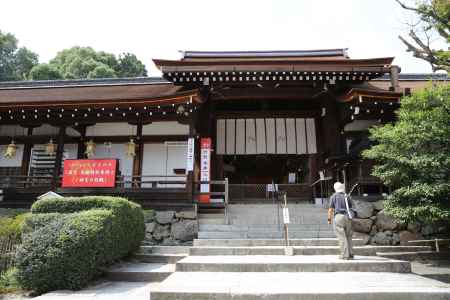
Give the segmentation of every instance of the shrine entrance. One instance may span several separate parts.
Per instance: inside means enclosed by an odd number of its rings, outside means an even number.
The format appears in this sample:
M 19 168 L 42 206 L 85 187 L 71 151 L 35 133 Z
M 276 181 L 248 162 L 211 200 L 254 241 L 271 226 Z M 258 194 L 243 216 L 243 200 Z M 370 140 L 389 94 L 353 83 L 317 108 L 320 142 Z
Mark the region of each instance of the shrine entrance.
M 261 202 L 272 201 L 270 192 L 273 188 L 273 183 L 281 191 L 286 191 L 289 199 L 293 201 L 303 202 L 312 200 L 309 179 L 308 155 L 302 155 L 284 156 L 278 155 L 248 155 L 244 156 L 224 156 L 223 161 L 223 166 L 224 176 L 228 178 L 230 183 L 230 200 L 233 202 L 243 203 L 248 202 Z

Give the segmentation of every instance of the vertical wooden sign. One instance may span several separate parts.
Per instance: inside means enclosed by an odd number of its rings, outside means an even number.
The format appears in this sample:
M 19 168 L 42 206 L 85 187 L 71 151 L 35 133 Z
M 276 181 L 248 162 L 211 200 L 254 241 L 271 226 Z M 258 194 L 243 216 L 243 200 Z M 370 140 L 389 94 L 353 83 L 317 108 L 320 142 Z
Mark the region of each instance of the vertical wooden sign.
M 211 138 L 201 138 L 200 145 L 201 145 L 200 150 L 201 148 L 200 154 L 201 158 L 200 161 L 201 165 L 200 172 L 200 181 L 210 181 L 210 170 L 211 148 Z M 204 203 L 210 203 L 210 194 L 201 194 L 199 198 L 199 202 Z M 210 193 L 210 184 L 200 184 L 200 193 Z

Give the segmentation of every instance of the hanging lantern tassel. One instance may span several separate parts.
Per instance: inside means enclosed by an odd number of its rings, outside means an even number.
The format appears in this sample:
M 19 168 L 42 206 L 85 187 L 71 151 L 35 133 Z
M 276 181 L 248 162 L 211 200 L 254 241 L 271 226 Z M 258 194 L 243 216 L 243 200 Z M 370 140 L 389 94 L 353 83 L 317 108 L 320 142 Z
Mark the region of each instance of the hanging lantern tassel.
M 17 146 L 14 141 L 13 139 L 11 142 L 6 148 L 4 155 L 5 158 L 11 159 L 15 157 L 16 155 Z
M 56 144 L 54 144 L 52 139 L 51 138 L 49 142 L 46 146 L 46 153 L 49 155 L 55 155 L 56 151 Z
M 130 139 L 126 146 L 126 155 L 133 157 L 136 155 L 136 142 L 135 144 L 134 139 Z
M 86 148 L 85 153 L 85 155 L 89 158 L 93 156 L 94 156 L 95 152 L 96 145 L 92 139 L 85 143 Z

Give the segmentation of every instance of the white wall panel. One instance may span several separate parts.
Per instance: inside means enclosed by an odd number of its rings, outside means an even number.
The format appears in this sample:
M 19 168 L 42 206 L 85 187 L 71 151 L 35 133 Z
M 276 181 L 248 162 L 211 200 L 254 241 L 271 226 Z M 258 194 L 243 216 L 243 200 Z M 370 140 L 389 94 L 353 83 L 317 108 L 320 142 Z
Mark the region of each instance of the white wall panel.
M 276 153 L 279 154 L 286 154 L 286 136 L 285 119 L 280 118 L 276 118 L 276 142 L 277 140 L 276 147 Z
M 76 144 L 65 144 L 64 147 L 64 159 L 77 159 L 78 147 L 78 145 Z
M 245 134 L 245 119 L 237 119 L 236 122 L 236 154 L 245 154 L 246 139 Z
M 1 125 L 0 128 L 0 136 L 14 137 L 15 136 L 22 136 L 26 135 L 27 131 L 27 129 L 18 125 Z
M 301 118 L 297 118 L 296 121 L 296 129 L 297 149 L 297 154 L 306 154 L 307 152 L 306 138 L 306 134 L 305 119 Z
M 295 119 L 289 118 L 290 119 L 286 119 L 286 129 L 287 137 L 286 135 L 287 143 L 287 153 L 290 154 L 296 154 L 296 136 Z
M 229 154 L 235 154 L 236 138 L 236 131 L 235 129 L 236 123 L 234 119 L 227 119 L 226 122 L 226 153 Z
M 102 158 L 119 159 L 119 169 L 122 175 L 127 176 L 131 176 L 133 173 L 133 157 L 126 155 L 126 143 L 113 143 L 110 148 L 104 144 L 96 144 L 95 155 L 91 158 Z
M 0 145 L 0 167 L 21 167 L 22 163 L 23 155 L 24 145 L 20 144 L 17 144 L 16 154 L 15 157 L 11 158 L 6 158 L 3 156 L 5 152 L 7 145 Z
M 255 120 L 253 119 L 246 119 L 246 154 L 256 154 L 256 135 Z
M 127 136 L 136 135 L 136 125 L 131 125 L 127 123 L 115 123 L 109 122 L 111 123 L 98 123 L 92 126 L 88 126 L 86 130 L 86 136 Z
M 226 154 L 225 153 L 225 144 L 226 124 L 226 120 L 220 119 L 221 120 L 217 120 L 217 126 L 216 131 L 217 129 L 216 136 L 216 153 L 220 155 Z
M 155 122 L 143 126 L 143 135 L 188 135 L 189 133 L 189 125 L 187 125 L 181 124 L 175 121 L 169 121 L 165 122 Z
M 311 118 L 307 118 L 309 119 L 306 119 L 307 138 L 308 148 L 308 154 L 313 154 L 317 153 L 316 136 L 315 124 L 315 120 Z
M 257 143 L 256 147 L 256 151 L 258 154 L 262 154 L 266 153 L 266 139 L 265 124 L 265 120 L 263 119 L 257 119 L 255 120 L 256 124 L 256 139 Z
M 276 142 L 275 125 L 275 119 L 266 119 L 266 134 L 267 140 L 266 138 L 267 153 L 272 154 L 274 154 L 276 151 L 275 140 Z

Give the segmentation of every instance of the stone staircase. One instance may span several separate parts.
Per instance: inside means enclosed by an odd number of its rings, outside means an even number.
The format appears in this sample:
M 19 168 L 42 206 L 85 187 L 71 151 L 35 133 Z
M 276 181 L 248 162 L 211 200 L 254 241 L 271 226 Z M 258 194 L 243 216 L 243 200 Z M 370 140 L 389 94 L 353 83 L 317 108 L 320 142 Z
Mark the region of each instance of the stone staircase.
M 411 262 L 374 256 L 376 252 L 385 251 L 397 252 L 406 251 L 430 251 L 429 247 L 362 246 L 360 240 L 355 240 L 355 251 L 357 255 L 354 260 L 346 261 L 337 259 L 338 248 L 336 239 L 327 238 L 323 239 L 298 239 L 292 240 L 295 256 L 284 256 L 283 239 L 200 239 L 194 241 L 194 246 L 189 249 L 189 255 L 175 263 L 175 272 L 151 291 L 151 300 L 165 300 L 172 299 L 183 300 L 212 299 L 216 300 L 243 299 L 293 300 L 370 299 L 410 299 L 414 300 L 431 299 L 450 299 L 450 285 L 416 275 L 411 273 Z
M 183 246 L 141 246 L 139 252 L 136 253 L 130 261 L 124 262 L 116 265 L 106 271 L 105 276 L 106 279 L 111 281 L 132 282 L 161 282 L 174 272 L 176 263 L 187 256 L 189 251 L 189 247 Z
M 433 250 L 428 246 L 382 246 L 364 245 L 364 240 L 354 239 L 355 260 L 338 260 L 339 248 L 331 227 L 326 222 L 326 210 L 307 204 L 295 204 L 290 206 L 290 242 L 294 255 L 290 256 L 285 255 L 284 241 L 280 224 L 281 217 L 278 213 L 276 206 L 271 204 L 236 204 L 229 207 L 230 224 L 225 224 L 224 215 L 207 212 L 199 215 L 199 239 L 193 240 L 193 247 L 179 246 L 141 246 L 140 251 L 134 255 L 132 260 L 115 266 L 106 272 L 107 279 L 117 281 L 148 282 L 152 283 L 150 291 L 151 300 L 204 300 L 208 299 L 221 300 L 252 300 L 256 299 L 277 300 L 345 300 L 349 299 L 394 300 L 450 299 L 450 285 L 411 273 L 412 265 L 410 261 L 400 260 L 405 253 L 428 253 Z
M 276 204 L 231 204 L 228 209 L 229 219 L 229 224 L 225 224 L 225 219 L 223 215 L 219 214 L 199 214 L 199 230 L 198 237 L 201 239 L 252 239 L 260 238 L 277 239 L 283 238 L 282 212 L 280 207 Z M 289 237 L 298 239 L 311 238 L 329 238 L 334 237 L 332 226 L 327 223 L 327 210 L 310 204 L 288 204 L 290 216 Z

